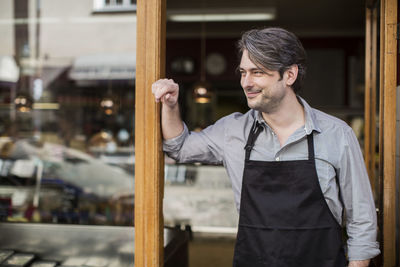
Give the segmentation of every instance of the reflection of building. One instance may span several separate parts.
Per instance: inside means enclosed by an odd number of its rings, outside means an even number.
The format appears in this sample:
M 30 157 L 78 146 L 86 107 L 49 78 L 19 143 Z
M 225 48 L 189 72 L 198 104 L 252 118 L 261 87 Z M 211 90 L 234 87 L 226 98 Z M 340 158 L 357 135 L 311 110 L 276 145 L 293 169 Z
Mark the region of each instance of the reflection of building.
M 66 145 L 73 145 L 87 140 L 95 133 L 105 129 L 117 136 L 118 131 L 127 130 L 132 137 L 133 133 L 134 89 L 136 37 L 136 1 L 131 0 L 117 1 L 94 0 L 56 1 L 5 0 L 0 3 L 1 9 L 0 35 L 4 37 L 0 49 L 1 62 L 0 69 L 1 109 L 0 118 L 7 125 L 19 126 L 24 125 L 24 129 L 19 128 L 14 131 L 23 131 L 28 135 L 34 131 L 41 131 L 43 136 L 48 135 L 55 141 L 55 133 L 63 135 Z M 34 99 L 33 112 L 22 114 L 13 111 L 13 99 L 21 93 L 30 94 Z M 101 107 L 103 98 L 111 99 L 111 106 Z M 14 58 L 19 67 L 19 73 L 10 67 Z M 7 129 L 0 129 L 0 134 L 7 134 Z M 8 123 L 9 119 L 17 123 Z M 17 74 L 18 78 L 11 79 Z

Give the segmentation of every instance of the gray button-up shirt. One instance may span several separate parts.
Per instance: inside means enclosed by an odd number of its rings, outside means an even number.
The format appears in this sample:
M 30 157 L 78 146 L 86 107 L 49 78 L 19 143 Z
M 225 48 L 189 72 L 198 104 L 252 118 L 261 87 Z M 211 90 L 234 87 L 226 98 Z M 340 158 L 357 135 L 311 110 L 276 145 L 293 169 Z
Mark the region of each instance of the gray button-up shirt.
M 320 185 L 326 201 L 335 218 L 341 225 L 345 224 L 348 236 L 347 244 L 349 260 L 363 260 L 372 258 L 380 253 L 378 244 L 376 240 L 377 233 L 376 212 L 372 193 L 367 173 L 358 141 L 352 129 L 344 122 L 332 116 L 310 107 L 305 101 L 301 99 L 305 112 L 305 125 L 294 132 L 282 147 L 273 130 L 267 125 L 258 111 L 251 110 L 244 114 L 234 113 L 219 120 L 214 124 L 199 132 L 189 132 L 185 124 L 183 133 L 178 137 L 164 141 L 164 151 L 179 162 L 199 162 L 224 165 L 231 180 L 236 206 L 239 211 L 245 155 L 244 147 L 254 120 L 258 120 L 265 127 L 257 139 L 251 154 L 251 159 L 267 161 L 303 160 L 308 158 L 307 140 L 306 136 L 314 131 L 314 140 L 316 167 Z M 342 196 L 344 207 L 339 199 L 339 191 Z M 343 207 L 345 212 L 345 223 L 342 218 Z

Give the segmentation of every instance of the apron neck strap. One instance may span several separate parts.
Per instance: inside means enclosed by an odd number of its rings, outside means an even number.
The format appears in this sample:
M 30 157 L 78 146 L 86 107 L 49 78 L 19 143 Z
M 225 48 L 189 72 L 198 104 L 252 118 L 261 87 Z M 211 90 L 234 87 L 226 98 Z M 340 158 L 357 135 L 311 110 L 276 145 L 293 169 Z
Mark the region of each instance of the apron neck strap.
M 263 126 L 256 120 L 255 120 L 252 126 L 248 137 L 247 142 L 245 147 L 246 153 L 245 159 L 248 160 L 250 159 L 250 154 L 252 149 L 253 149 L 255 141 L 263 129 Z
M 311 132 L 308 136 L 307 134 L 308 148 L 308 154 L 309 160 L 314 160 L 315 157 L 314 152 L 314 147 L 313 136 L 313 132 Z
M 246 151 L 245 159 L 248 160 L 250 159 L 250 155 L 251 151 L 254 147 L 255 141 L 264 128 L 256 119 L 253 124 L 249 133 L 246 145 L 244 148 Z M 307 136 L 308 150 L 308 154 L 309 160 L 313 160 L 315 159 L 314 148 L 313 136 L 313 132 L 312 132 Z

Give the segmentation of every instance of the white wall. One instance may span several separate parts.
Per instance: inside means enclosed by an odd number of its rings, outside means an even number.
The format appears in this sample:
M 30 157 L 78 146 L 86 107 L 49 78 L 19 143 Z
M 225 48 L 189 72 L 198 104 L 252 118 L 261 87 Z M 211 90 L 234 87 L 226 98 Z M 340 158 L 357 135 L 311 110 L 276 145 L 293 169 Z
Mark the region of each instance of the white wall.
M 59 65 L 70 65 L 75 57 L 83 55 L 102 53 L 135 53 L 136 49 L 136 12 L 122 13 L 109 13 L 97 14 L 93 13 L 93 0 L 41 0 L 40 37 L 40 59 L 47 58 L 44 62 L 44 66 Z M 14 38 L 13 0 L 0 0 L 0 55 L 14 55 Z M 35 29 L 35 10 L 36 0 L 29 0 L 28 4 L 29 8 L 29 42 L 31 50 L 31 58 L 35 57 L 36 36 Z
M 0 55 L 7 55 L 9 56 L 14 55 L 14 28 L 12 20 L 14 11 L 13 10 L 13 0 L 0 0 Z
M 101 53 L 135 53 L 136 49 L 136 13 L 119 13 L 93 14 L 93 0 L 42 0 L 42 19 L 40 43 L 41 57 L 45 56 L 48 57 L 47 64 L 54 62 L 63 62 L 67 63 L 77 56 Z

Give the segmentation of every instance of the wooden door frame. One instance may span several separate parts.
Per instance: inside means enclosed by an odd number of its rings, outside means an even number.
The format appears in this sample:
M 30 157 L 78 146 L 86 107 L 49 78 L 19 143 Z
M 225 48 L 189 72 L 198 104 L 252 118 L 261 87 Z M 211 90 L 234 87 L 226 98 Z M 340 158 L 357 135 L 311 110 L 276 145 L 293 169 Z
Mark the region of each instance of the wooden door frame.
M 377 17 L 376 8 L 373 7 L 375 1 L 371 0 L 367 1 L 366 12 L 366 25 L 365 104 L 365 141 L 364 146 L 365 160 L 372 187 L 379 204 L 380 230 L 382 236 L 381 241 L 381 249 L 383 256 L 383 267 L 395 267 L 399 260 L 397 252 L 399 251 L 398 244 L 396 244 L 396 237 L 398 233 L 396 227 L 396 218 L 399 212 L 396 201 L 396 146 L 398 141 L 396 135 L 396 97 L 397 75 L 397 22 L 398 2 L 395 0 L 380 0 L 380 21 L 377 21 Z M 376 52 L 377 36 L 376 31 L 378 26 L 377 23 L 380 23 L 380 33 L 379 100 L 379 169 L 378 180 L 375 179 L 375 166 L 376 162 L 375 151 L 376 116 L 375 112 L 377 103 L 376 98 L 376 82 L 377 56 Z
M 377 57 L 374 50 L 374 46 L 377 41 L 374 30 L 377 21 L 373 9 L 373 1 L 367 1 L 366 16 L 366 81 L 365 104 L 365 159 L 367 168 L 373 189 L 379 188 L 375 196 L 381 199 L 379 207 L 381 222 L 381 230 L 382 237 L 381 250 L 383 254 L 383 267 L 392 267 L 399 263 L 398 252 L 396 241 L 396 237 L 398 233 L 396 227 L 396 218 L 399 213 L 396 201 L 396 147 L 399 141 L 396 135 L 396 103 L 397 71 L 397 22 L 398 2 L 395 0 L 380 0 L 380 52 L 379 56 L 380 60 L 379 73 L 380 77 L 379 86 L 379 146 L 379 187 L 375 186 L 375 143 L 376 119 L 375 115 L 376 95 L 376 77 L 374 73 L 377 69 L 374 61 Z
M 396 215 L 398 212 L 396 208 L 396 140 L 396 97 L 397 75 L 397 12 L 398 4 L 397 0 L 381 0 L 381 40 L 380 57 L 381 61 L 380 76 L 380 155 L 382 159 L 380 163 L 381 175 L 383 175 L 383 208 L 382 212 L 383 218 L 383 267 L 389 267 L 396 266 L 397 255 L 396 242 Z
M 378 48 L 377 43 L 378 16 L 377 12 L 376 3 L 369 3 L 366 7 L 366 24 L 365 47 L 365 97 L 364 116 L 365 120 L 364 131 L 364 158 L 372 189 L 375 199 L 377 199 L 379 190 L 378 183 L 376 176 L 376 136 L 377 130 L 376 126 L 377 92 L 377 52 Z
M 160 120 L 160 104 L 156 104 L 151 91 L 151 86 L 153 82 L 165 76 L 165 64 L 166 0 L 137 0 L 137 29 L 136 40 L 137 44 L 136 63 L 135 128 L 135 267 L 158 267 L 163 266 L 164 258 L 164 226 L 162 210 L 163 206 L 164 178 L 164 166 Z

